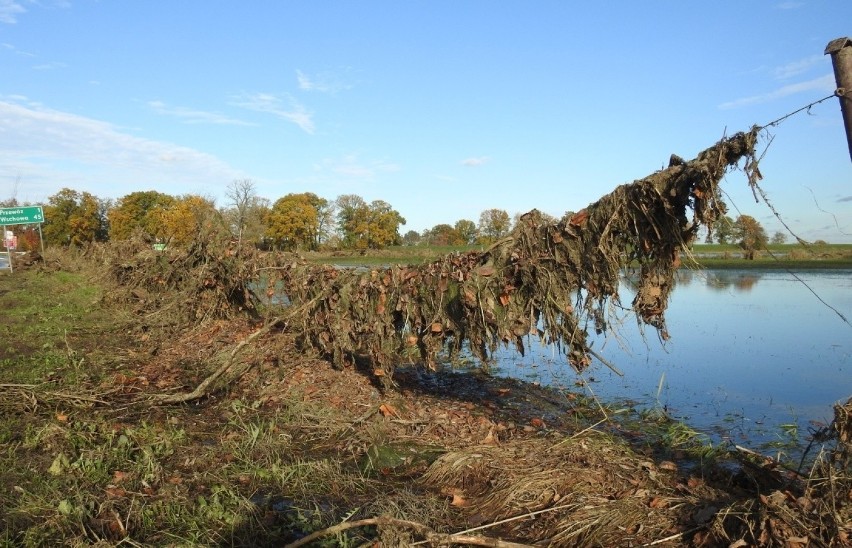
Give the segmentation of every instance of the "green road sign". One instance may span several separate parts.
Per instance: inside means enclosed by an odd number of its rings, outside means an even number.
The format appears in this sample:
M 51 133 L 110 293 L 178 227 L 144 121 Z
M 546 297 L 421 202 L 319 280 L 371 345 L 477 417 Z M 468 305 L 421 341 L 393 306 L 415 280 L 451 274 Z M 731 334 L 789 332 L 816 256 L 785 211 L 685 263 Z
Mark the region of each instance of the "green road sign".
M 41 206 L 21 206 L 23 207 L 4 208 L 0 208 L 0 225 L 8 225 L 29 224 L 44 223 L 44 216 Z

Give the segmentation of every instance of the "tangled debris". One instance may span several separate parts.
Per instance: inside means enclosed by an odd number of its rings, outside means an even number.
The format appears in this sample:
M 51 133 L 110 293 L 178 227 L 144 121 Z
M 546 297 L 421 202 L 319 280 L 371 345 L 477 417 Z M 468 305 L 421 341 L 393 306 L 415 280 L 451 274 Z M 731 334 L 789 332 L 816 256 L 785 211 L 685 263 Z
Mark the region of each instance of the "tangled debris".
M 447 349 L 451 359 L 464 347 L 483 362 L 501 345 L 513 344 L 523 354 L 530 335 L 557 346 L 576 370 L 582 370 L 590 364 L 589 330 L 606 331 L 608 305 L 620 305 L 618 282 L 625 269 L 635 269 L 640 277 L 631 306 L 640 320 L 658 329 L 667 338 L 664 315 L 676 270 L 701 226 L 711 227 L 726 211 L 718 188 L 721 178 L 744 159 L 744 170 L 752 184 L 760 178 L 755 151 L 759 128 L 723 139 L 688 162 L 673 156 L 668 168 L 618 188 L 581 211 L 568 214 L 554 224 L 535 210 L 523 215 L 510 236 L 493 244 L 487 251 L 448 255 L 428 264 L 359 271 L 309 263 L 293 255 L 261 253 L 204 233 L 187 249 L 158 253 L 144 242 L 127 242 L 131 249 L 115 250 L 105 260 L 115 281 L 123 288 L 113 298 L 139 301 L 140 310 L 179 309 L 183 316 L 196 321 L 242 312 L 258 317 L 283 315 L 276 303 L 286 302 L 285 323 L 304 347 L 317 349 L 341 368 L 367 358 L 375 374 L 390 384 L 395 365 L 403 361 L 416 362 L 435 369 L 439 352 Z
M 590 328 L 600 333 L 607 329 L 607 304 L 619 304 L 618 283 L 624 269 L 638 269 L 639 281 L 632 306 L 640 320 L 657 328 L 666 337 L 664 314 L 681 253 L 687 255 L 701 225 L 711 228 L 726 210 L 719 191 L 720 179 L 743 159 L 750 182 L 760 178 L 755 155 L 758 128 L 726 138 L 687 163 L 673 156 L 670 167 L 617 189 L 586 208 L 552 223 L 535 210 L 523 215 L 511 235 L 482 252 L 449 255 L 427 265 L 386 268 L 360 272 L 267 256 L 268 264 L 258 268 L 258 280 L 264 279 L 268 296 L 284 293 L 298 313 L 290 314 L 289 327 L 299 333 L 302 344 L 320 350 L 339 366 L 353 363 L 357 356 L 367 356 L 376 374 L 388 380 L 401 357 L 435 368 L 437 352 L 448 348 L 451 357 L 466 345 L 475 356 L 484 361 L 501 344 L 514 344 L 521 353 L 530 334 L 559 347 L 575 370 L 583 370 L 590 362 L 587 334 Z

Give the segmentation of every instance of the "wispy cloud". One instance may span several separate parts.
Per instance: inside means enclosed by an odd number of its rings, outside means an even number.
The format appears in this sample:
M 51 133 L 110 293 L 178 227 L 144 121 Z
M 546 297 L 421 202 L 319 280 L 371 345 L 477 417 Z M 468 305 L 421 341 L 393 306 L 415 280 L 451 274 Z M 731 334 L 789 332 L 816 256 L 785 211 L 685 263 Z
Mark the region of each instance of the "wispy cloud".
M 231 104 L 257 112 L 268 113 L 284 120 L 295 124 L 307 133 L 313 134 L 315 130 L 313 119 L 313 114 L 287 93 L 281 96 L 265 93 L 251 93 L 234 97 Z
M 814 55 L 804 59 L 792 62 L 782 66 L 775 68 L 774 73 L 775 79 L 784 80 L 804 73 L 815 67 L 830 63 L 829 58 L 823 55 Z
M 838 199 L 837 202 L 852 202 L 852 196 L 847 196 Z
M 465 166 L 470 167 L 476 167 L 481 166 L 489 162 L 491 158 L 487 156 L 481 156 L 479 157 L 472 157 L 462 160 L 460 163 Z
M 344 83 L 334 74 L 329 72 L 323 72 L 310 76 L 300 70 L 296 70 L 296 75 L 299 89 L 303 91 L 313 91 L 325 93 L 336 93 L 343 90 L 352 88 L 351 86 Z
M 8 51 L 10 51 L 18 55 L 29 57 L 36 57 L 36 55 L 32 53 L 24 51 L 19 49 L 13 45 L 8 43 L 0 43 L 0 47 Z
M 764 94 L 741 98 L 721 104 L 718 108 L 724 110 L 731 109 L 768 102 L 788 96 L 811 91 L 820 91 L 826 93 L 834 92 L 835 86 L 835 80 L 833 74 L 828 74 L 821 77 L 806 81 L 783 86 L 773 91 Z
M 143 138 L 128 134 L 105 122 L 44 107 L 18 96 L 0 98 L 0 117 L 3 121 L 3 127 L 0 131 L 0 163 L 13 167 L 29 180 L 45 180 L 44 194 L 52 193 L 64 185 L 73 185 L 75 181 L 82 181 L 89 190 L 104 197 L 115 197 L 139 189 L 139 185 L 169 185 L 170 191 L 183 185 L 187 191 L 219 182 L 225 183 L 242 175 L 215 156 L 188 147 Z
M 226 125 L 250 126 L 257 125 L 245 121 L 229 117 L 220 113 L 197 110 L 184 107 L 174 106 L 170 106 L 160 101 L 150 101 L 146 104 L 157 114 L 176 117 L 183 123 L 188 124 L 203 124 Z
M 32 67 L 35 70 L 52 70 L 66 68 L 69 66 L 65 63 L 59 62 L 51 62 L 47 63 L 37 64 Z
M 21 4 L 14 0 L 0 0 L 0 22 L 8 24 L 15 24 L 17 21 L 17 16 L 26 12 L 27 11 Z
M 373 180 L 379 174 L 399 171 L 400 167 L 396 164 L 380 160 L 364 162 L 355 154 L 350 154 L 336 159 L 328 158 L 323 160 L 321 164 L 315 166 L 315 171 L 328 171 L 334 174 L 348 178 L 367 180 Z

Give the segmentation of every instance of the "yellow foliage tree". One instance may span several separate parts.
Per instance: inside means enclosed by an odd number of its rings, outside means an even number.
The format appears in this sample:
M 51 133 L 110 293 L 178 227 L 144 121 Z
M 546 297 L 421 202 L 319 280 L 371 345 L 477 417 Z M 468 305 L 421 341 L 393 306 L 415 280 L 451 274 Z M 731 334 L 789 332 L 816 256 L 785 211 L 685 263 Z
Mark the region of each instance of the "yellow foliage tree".
M 109 233 L 110 239 L 120 240 L 129 238 L 136 230 L 141 230 L 153 238 L 157 230 L 156 210 L 170 207 L 177 200 L 172 196 L 154 191 L 142 191 L 129 194 L 120 199 L 116 205 L 108 212 L 109 224 Z
M 311 193 L 301 193 L 299 194 L 289 194 L 277 200 L 273 205 L 266 218 L 266 235 L 277 249 L 287 250 L 310 249 L 315 248 L 319 229 L 319 218 L 316 205 L 319 198 Z
M 220 216 L 212 201 L 197 195 L 188 195 L 177 198 L 169 207 L 155 208 L 149 212 L 148 219 L 153 227 L 153 236 L 162 242 L 177 246 L 185 246 L 194 240 L 198 234 L 209 232 L 213 225 L 222 223 Z
M 68 188 L 64 188 L 48 199 L 48 203 L 44 206 L 45 222 L 43 229 L 43 235 L 46 243 L 56 245 L 77 246 L 96 241 L 103 241 L 106 237 L 105 203 L 93 195 L 87 192 L 79 192 Z

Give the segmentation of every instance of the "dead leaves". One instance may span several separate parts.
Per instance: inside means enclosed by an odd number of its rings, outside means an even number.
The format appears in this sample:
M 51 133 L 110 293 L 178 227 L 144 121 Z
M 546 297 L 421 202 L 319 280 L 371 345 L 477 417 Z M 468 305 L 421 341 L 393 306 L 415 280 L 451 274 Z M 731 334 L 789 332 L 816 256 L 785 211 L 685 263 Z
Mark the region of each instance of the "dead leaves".
M 380 404 L 379 411 L 383 417 L 398 417 L 399 413 L 395 407 L 386 403 Z

